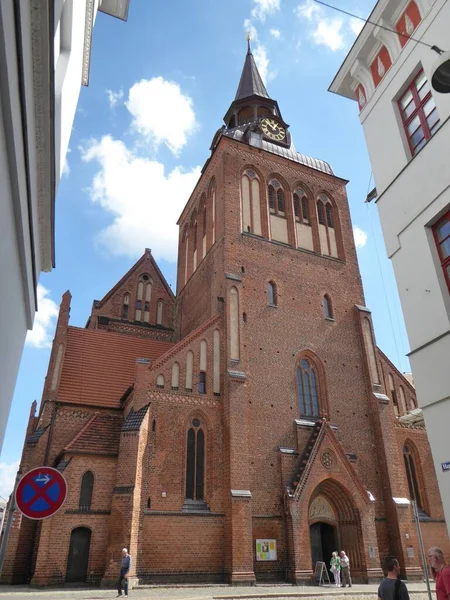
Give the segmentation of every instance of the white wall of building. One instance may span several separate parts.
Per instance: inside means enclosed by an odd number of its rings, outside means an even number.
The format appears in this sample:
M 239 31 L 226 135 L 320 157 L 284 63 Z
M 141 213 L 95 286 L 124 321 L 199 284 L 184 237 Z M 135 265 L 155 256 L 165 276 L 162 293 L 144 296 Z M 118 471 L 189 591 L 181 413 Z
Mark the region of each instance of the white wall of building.
M 59 181 L 63 170 L 81 87 L 88 84 L 92 31 L 98 9 L 126 21 L 129 0 L 33 0 L 19 2 L 12 0 L 0 0 L 0 274 L 0 451 L 2 446 L 9 411 L 27 330 L 32 328 L 36 306 L 36 287 L 41 271 L 51 271 L 54 265 L 54 200 Z
M 392 261 L 411 349 L 410 358 L 419 405 L 423 410 L 448 526 L 450 525 L 450 472 L 442 472 L 441 462 L 450 461 L 450 445 L 448 439 L 448 428 L 450 421 L 450 296 L 443 274 L 431 227 L 450 207 L 450 94 L 441 94 L 431 90 L 442 126 L 415 156 L 411 157 L 397 102 L 415 74 L 422 68 L 429 82 L 438 55 L 427 47 L 410 40 L 393 58 L 393 63 L 367 101 L 360 114 L 378 195 L 377 205 L 388 255 Z M 443 0 L 422 0 L 422 21 L 414 32 L 412 37 L 449 51 L 450 2 Z M 370 39 L 375 46 L 374 27 L 367 25 L 332 83 L 331 89 L 348 97 L 350 88 L 356 89 L 357 81 L 352 80 L 352 73 L 364 74 L 364 59 L 368 65 Z M 396 0 L 383 0 L 377 3 L 373 13 L 385 11 L 390 3 L 394 10 L 400 3 Z M 385 20 L 384 25 L 394 25 Z M 359 67 L 355 62 L 359 58 Z

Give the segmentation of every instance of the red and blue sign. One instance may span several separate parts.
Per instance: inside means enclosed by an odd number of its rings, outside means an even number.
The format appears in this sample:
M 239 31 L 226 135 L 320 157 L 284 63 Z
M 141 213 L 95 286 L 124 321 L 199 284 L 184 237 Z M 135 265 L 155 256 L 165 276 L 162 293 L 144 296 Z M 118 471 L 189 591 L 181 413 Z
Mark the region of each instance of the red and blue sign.
M 18 485 L 16 491 L 16 506 L 23 515 L 31 519 L 40 520 L 54 515 L 61 507 L 66 499 L 67 491 L 67 484 L 65 479 L 60 472 L 53 468 L 49 467 L 41 467 L 32 470 L 23 476 Z

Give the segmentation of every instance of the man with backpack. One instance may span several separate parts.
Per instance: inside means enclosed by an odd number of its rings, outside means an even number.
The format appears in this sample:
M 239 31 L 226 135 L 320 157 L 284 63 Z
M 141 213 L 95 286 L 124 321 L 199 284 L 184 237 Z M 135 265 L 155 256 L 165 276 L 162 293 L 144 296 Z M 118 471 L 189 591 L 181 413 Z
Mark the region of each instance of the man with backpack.
M 398 560 L 395 557 L 387 556 L 383 564 L 383 570 L 388 573 L 381 583 L 378 590 L 378 600 L 409 600 L 409 594 L 406 585 L 399 579 L 400 567 Z

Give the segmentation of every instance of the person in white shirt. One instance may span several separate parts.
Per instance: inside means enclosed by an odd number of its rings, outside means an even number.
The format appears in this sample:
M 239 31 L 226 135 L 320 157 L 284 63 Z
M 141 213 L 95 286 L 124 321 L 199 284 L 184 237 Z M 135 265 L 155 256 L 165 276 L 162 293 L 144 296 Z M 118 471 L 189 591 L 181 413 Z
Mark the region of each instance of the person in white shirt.
M 344 551 L 340 551 L 341 574 L 341 583 L 342 587 L 346 587 L 347 584 L 349 588 L 352 587 L 352 582 L 350 572 L 350 562 L 348 557 Z

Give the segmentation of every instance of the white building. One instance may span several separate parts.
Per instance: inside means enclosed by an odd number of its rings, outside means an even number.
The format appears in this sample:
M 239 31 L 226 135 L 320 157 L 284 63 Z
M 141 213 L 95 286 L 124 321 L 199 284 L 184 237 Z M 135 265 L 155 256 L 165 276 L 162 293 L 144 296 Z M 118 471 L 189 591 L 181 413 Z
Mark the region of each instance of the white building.
M 97 10 L 126 20 L 129 0 L 0 0 L 0 302 L 0 450 L 2 445 L 5 429 L 26 333 L 32 326 L 37 303 L 36 288 L 40 273 L 51 270 L 55 266 L 54 245 L 54 223 L 55 195 L 64 164 L 81 85 L 88 85 L 92 32 Z
M 379 0 L 369 18 L 375 25 L 367 22 L 330 86 L 330 91 L 357 101 L 376 184 L 377 201 L 387 252 L 392 261 L 405 319 L 411 349 L 410 358 L 419 404 L 423 409 L 445 511 L 446 520 L 450 525 L 450 473 L 444 465 L 450 460 L 449 428 L 450 418 L 450 120 L 450 94 L 436 93 L 429 84 L 437 56 L 430 48 L 433 44 L 444 50 L 450 50 L 450 2 L 443 0 Z M 387 31 L 382 25 L 399 33 Z

